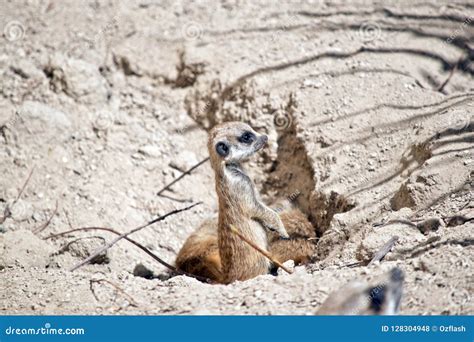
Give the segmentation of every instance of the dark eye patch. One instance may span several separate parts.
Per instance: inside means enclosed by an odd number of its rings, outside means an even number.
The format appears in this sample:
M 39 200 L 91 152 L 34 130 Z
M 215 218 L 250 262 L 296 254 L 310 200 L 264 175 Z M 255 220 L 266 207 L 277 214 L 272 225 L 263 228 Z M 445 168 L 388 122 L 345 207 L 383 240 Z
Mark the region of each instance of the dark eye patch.
M 228 155 L 230 150 L 228 145 L 227 144 L 223 142 L 220 142 L 216 144 L 216 151 L 219 155 L 224 157 Z
M 245 144 L 250 144 L 255 141 L 255 136 L 252 132 L 246 131 L 238 138 L 238 141 Z

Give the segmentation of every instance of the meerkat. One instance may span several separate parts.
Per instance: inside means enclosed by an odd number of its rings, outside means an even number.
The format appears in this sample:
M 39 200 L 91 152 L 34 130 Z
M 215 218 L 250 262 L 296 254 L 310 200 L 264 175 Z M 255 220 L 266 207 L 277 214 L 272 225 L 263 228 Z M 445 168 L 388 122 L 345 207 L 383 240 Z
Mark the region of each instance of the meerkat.
M 358 280 L 352 281 L 338 290 L 330 294 L 323 304 L 320 307 L 317 312 L 318 315 L 394 315 L 398 314 L 402 295 L 404 276 L 403 272 L 398 268 L 394 268 L 371 283 Z
M 267 136 L 256 132 L 247 124 L 239 122 L 228 122 L 214 127 L 209 133 L 208 146 L 211 165 L 215 174 L 215 183 L 219 211 L 217 220 L 207 220 L 194 232 L 190 235 L 179 252 L 175 263 L 178 268 L 189 273 L 205 277 L 219 283 L 230 283 L 237 280 L 245 280 L 270 272 L 273 266 L 268 259 L 243 241 L 229 227 L 234 226 L 241 234 L 261 248 L 269 251 L 280 262 L 292 259 L 298 264 L 309 260 L 314 250 L 314 243 L 310 238 L 315 238 L 315 230 L 303 213 L 289 205 L 277 212 L 263 203 L 252 181 L 243 167 L 243 163 L 265 146 L 268 140 Z

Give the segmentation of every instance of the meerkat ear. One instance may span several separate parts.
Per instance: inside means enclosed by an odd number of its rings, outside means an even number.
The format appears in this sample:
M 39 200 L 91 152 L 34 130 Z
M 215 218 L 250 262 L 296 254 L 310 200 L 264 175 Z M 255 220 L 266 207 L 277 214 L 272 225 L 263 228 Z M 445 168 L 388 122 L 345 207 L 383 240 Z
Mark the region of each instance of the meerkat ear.
M 230 150 L 229 146 L 225 143 L 224 142 L 220 142 L 216 144 L 216 151 L 220 156 L 224 157 L 228 155 L 230 151 Z

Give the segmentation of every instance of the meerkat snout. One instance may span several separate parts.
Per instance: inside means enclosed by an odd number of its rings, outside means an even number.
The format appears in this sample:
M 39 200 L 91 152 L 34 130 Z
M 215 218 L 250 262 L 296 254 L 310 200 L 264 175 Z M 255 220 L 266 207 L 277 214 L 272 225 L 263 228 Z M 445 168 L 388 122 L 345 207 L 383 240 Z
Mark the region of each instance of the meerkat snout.
M 259 151 L 261 149 L 267 144 L 268 140 L 268 136 L 266 135 L 261 135 L 257 140 L 254 146 L 255 147 L 255 151 Z

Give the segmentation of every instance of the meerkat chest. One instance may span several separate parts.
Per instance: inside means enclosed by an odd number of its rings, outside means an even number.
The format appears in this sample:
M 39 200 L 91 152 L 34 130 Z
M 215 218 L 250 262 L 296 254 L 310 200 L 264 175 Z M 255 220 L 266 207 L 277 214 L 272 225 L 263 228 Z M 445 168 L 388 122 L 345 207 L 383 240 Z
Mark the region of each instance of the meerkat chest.
M 237 206 L 243 210 L 248 210 L 253 206 L 258 195 L 255 190 L 252 182 L 249 177 L 238 169 L 225 170 L 225 176 L 222 181 L 223 183 L 220 190 L 222 191 L 222 197 L 233 204 L 235 206 Z

